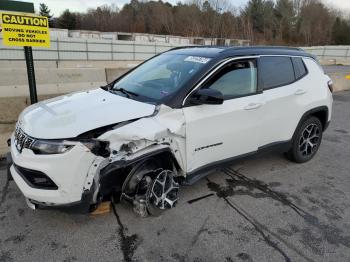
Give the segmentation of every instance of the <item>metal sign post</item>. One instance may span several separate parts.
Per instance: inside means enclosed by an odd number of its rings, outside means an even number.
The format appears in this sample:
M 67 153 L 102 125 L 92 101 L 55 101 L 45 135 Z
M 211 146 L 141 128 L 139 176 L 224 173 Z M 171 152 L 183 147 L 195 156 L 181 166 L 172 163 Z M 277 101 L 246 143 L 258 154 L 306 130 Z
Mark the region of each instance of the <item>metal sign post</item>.
M 9 46 L 23 46 L 24 50 L 27 69 L 28 81 L 31 105 L 38 102 L 35 75 L 32 46 L 39 47 L 50 47 L 50 41 L 48 21 L 47 17 L 42 17 L 33 15 L 34 11 L 34 4 L 30 3 L 17 1 L 1 0 L 0 5 L 0 10 L 4 10 L 6 12 L 1 14 L 2 27 L 3 33 L 3 44 Z M 7 11 L 17 12 L 13 13 Z
M 30 98 L 31 104 L 38 103 L 36 86 L 35 74 L 33 56 L 32 51 L 32 47 L 26 46 L 24 48 L 26 62 L 28 79 L 30 95 Z
M 19 12 L 28 13 L 35 13 L 34 6 L 34 4 L 32 3 L 19 1 L 9 0 L 1 0 L 0 3 L 0 10 L 7 11 Z

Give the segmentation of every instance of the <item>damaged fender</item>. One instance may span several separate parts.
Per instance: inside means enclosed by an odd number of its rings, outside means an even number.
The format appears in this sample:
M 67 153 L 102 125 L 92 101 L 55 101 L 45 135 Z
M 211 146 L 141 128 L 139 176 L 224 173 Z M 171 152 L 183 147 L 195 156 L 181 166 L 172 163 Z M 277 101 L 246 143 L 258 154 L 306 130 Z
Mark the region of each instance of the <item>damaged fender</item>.
M 111 190 L 117 189 L 121 191 L 124 186 L 124 182 L 132 178 L 127 174 L 120 174 L 121 177 L 113 175 L 106 178 L 106 174 L 110 174 L 116 172 L 120 172 L 120 170 L 138 161 L 155 155 L 164 152 L 170 152 L 177 162 L 178 166 L 178 175 L 184 175 L 184 170 L 186 170 L 185 151 L 185 121 L 182 109 L 175 110 L 161 104 L 152 116 L 143 118 L 124 125 L 117 125 L 115 129 L 110 130 L 98 137 L 98 140 L 109 142 L 110 156 L 105 158 L 100 156 L 96 157 L 91 165 L 84 184 L 84 191 L 89 190 L 93 190 L 93 203 L 98 203 L 104 194 L 109 194 Z M 107 185 L 107 190 L 102 184 Z M 127 173 L 131 170 L 123 170 Z
M 141 156 L 165 147 L 169 148 L 182 170 L 186 170 L 185 151 L 185 118 L 181 109 L 174 110 L 162 104 L 154 116 L 142 118 L 127 125 L 125 125 L 117 129 L 109 131 L 99 137 L 100 140 L 109 141 L 111 154 L 110 159 L 110 163 L 122 160 L 129 161 Z

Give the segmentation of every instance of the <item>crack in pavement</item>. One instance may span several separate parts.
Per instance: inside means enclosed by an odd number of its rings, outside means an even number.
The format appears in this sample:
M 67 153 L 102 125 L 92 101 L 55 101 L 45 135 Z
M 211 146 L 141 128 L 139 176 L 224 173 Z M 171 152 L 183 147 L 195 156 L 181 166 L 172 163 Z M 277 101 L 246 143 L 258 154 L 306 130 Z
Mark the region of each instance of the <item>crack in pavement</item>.
M 209 214 L 204 220 L 200 228 L 199 229 L 192 238 L 190 246 L 189 244 L 184 254 L 177 253 L 173 253 L 172 256 L 172 257 L 178 261 L 189 261 L 189 254 L 192 250 L 192 249 L 196 244 L 198 241 L 201 234 L 208 231 L 205 227 L 208 221 L 209 217 Z M 197 259 L 193 260 L 196 261 L 196 260 Z
M 124 261 L 129 262 L 133 261 L 133 256 L 136 249 L 137 249 L 140 242 L 139 236 L 136 234 L 129 236 L 126 235 L 127 228 L 123 225 L 119 216 L 116 210 L 115 204 L 113 202 L 111 203 L 113 212 L 117 220 L 117 222 L 119 226 L 118 230 L 119 240 Z
M 243 210 L 241 210 L 231 202 L 226 198 L 228 197 L 223 197 L 223 198 L 228 205 L 233 209 L 254 227 L 257 232 L 262 236 L 264 240 L 268 245 L 274 249 L 283 256 L 285 261 L 288 262 L 292 261 L 291 260 L 288 256 L 278 245 L 278 244 L 270 239 L 269 235 L 265 234 L 265 233 L 262 229 L 260 224 L 256 221 L 251 220 L 248 216 L 245 215 Z
M 319 219 L 315 216 L 309 213 L 288 200 L 287 196 L 279 192 L 270 189 L 268 185 L 261 181 L 249 178 L 245 176 L 238 171 L 234 170 L 231 168 L 227 168 L 222 171 L 233 180 L 225 180 L 228 184 L 228 189 L 224 193 L 231 195 L 239 194 L 243 195 L 243 194 L 251 196 L 256 198 L 263 197 L 268 197 L 280 202 L 284 205 L 289 207 L 307 223 L 317 229 L 328 243 L 338 246 L 341 244 L 346 247 L 350 249 L 350 235 L 342 235 L 342 230 L 334 225 L 321 223 Z M 239 185 L 244 186 L 251 191 L 238 190 L 234 191 L 234 187 Z M 261 191 L 263 195 L 256 193 L 250 192 L 255 188 Z
M 230 196 L 234 196 L 236 192 L 232 186 L 232 184 L 227 187 L 223 187 L 218 184 L 211 181 L 207 178 L 208 183 L 207 184 L 208 188 L 216 193 L 217 197 L 224 199 L 227 204 L 232 208 L 240 215 L 251 224 L 252 224 L 254 228 L 263 238 L 267 244 L 279 252 L 285 259 L 285 261 L 290 261 L 288 257 L 282 249 L 274 242 L 270 239 L 268 235 L 264 233 L 264 231 L 275 238 L 281 242 L 287 247 L 292 250 L 307 261 L 314 261 L 305 255 L 299 250 L 291 244 L 289 243 L 277 234 L 268 229 L 267 227 L 261 224 L 257 221 L 245 211 L 241 207 L 239 209 L 237 205 L 233 205 L 231 201 L 227 198 Z M 236 194 L 239 195 L 248 195 L 252 196 L 251 193 L 243 192 L 241 191 Z M 251 179 L 245 177 L 243 182 L 245 183 Z M 260 186 L 264 185 L 264 188 L 268 186 L 263 184 L 261 181 L 258 181 Z M 269 188 L 268 192 L 279 193 L 270 189 Z M 259 197 L 270 197 L 265 194 Z M 240 183 L 238 184 L 242 186 L 244 184 Z M 250 189 L 256 188 L 255 186 Z M 251 187 L 254 184 L 250 184 Z M 300 210 L 297 206 L 297 210 Z M 254 181 L 255 184 L 255 180 L 250 180 Z
M 1 192 L 2 192 L 0 200 L 0 209 L 6 200 L 6 197 L 8 193 L 8 190 L 10 181 L 7 179 L 6 183 Z
M 208 220 L 209 216 L 207 216 L 202 225 L 193 238 L 191 242 L 191 247 L 193 247 L 197 242 L 199 238 L 199 237 L 202 233 L 207 231 L 207 229 L 205 229 L 205 226 Z M 187 251 L 186 254 L 188 253 Z
M 290 207 L 293 211 L 303 218 L 307 220 L 318 220 L 317 218 L 301 208 L 296 205 L 287 198 L 287 196 L 282 193 L 272 190 L 268 185 L 261 181 L 249 178 L 245 176 L 238 171 L 234 170 L 230 168 L 223 169 L 224 174 L 228 175 L 232 179 L 226 180 L 226 181 L 232 190 L 235 195 L 247 195 L 251 196 L 255 198 L 271 198 L 281 203 L 286 206 Z M 249 190 L 238 190 L 234 191 L 234 188 L 238 186 L 244 186 Z M 250 192 L 255 188 L 263 193 L 256 193 Z

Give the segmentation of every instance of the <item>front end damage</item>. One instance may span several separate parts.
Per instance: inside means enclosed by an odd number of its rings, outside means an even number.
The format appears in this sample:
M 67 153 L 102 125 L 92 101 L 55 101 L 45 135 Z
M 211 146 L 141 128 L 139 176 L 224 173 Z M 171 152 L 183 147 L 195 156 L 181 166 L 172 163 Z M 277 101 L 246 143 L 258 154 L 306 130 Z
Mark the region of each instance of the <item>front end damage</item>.
M 108 131 L 98 136 L 97 140 L 107 142 L 109 146 L 109 156 L 96 156 L 88 172 L 84 185 L 84 193 L 93 189 L 92 206 L 96 208 L 101 201 L 111 199 L 115 202 L 125 200 L 133 204 L 135 212 L 142 216 L 149 214 L 156 215 L 165 210 L 176 205 L 179 182 L 184 178 L 186 167 L 185 154 L 185 120 L 181 109 L 172 109 L 161 104 L 152 116 L 147 117 L 125 123 L 121 123 L 108 129 Z

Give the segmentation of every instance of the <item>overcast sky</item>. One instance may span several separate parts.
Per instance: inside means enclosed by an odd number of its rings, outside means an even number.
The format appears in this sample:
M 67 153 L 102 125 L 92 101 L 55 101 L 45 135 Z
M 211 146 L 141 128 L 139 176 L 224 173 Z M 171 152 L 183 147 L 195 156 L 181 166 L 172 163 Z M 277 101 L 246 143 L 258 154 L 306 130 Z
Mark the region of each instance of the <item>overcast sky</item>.
M 68 8 L 72 11 L 76 11 L 83 12 L 90 8 L 94 8 L 106 4 L 110 5 L 113 4 L 121 8 L 124 4 L 129 2 L 131 0 L 31 0 L 35 3 L 35 7 L 38 11 L 39 3 L 44 3 L 48 5 L 52 12 L 55 16 L 59 16 L 64 10 Z M 339 8 L 343 10 L 346 9 L 350 12 L 350 0 L 323 0 L 329 3 L 335 7 Z M 238 8 L 244 6 L 249 0 L 230 0 L 233 6 Z M 178 3 L 178 0 L 169 0 L 167 1 L 173 4 Z

